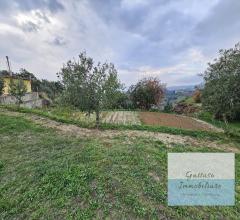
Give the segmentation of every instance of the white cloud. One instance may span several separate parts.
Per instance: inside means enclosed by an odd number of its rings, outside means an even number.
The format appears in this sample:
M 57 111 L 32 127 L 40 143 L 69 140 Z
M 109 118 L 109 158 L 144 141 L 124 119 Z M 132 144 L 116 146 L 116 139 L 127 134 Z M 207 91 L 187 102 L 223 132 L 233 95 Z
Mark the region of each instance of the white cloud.
M 126 78 L 132 75 L 136 76 L 134 80 L 136 81 L 142 78 L 151 76 L 158 77 L 161 81 L 165 83 L 169 86 L 175 86 L 179 84 L 179 81 L 185 85 L 200 84 L 202 81 L 198 74 L 203 73 L 207 65 L 208 58 L 204 56 L 199 48 L 191 48 L 181 57 L 177 64 L 171 66 L 156 68 L 149 66 L 142 66 L 137 69 L 131 70 L 122 70 L 123 77 Z M 186 79 L 186 83 L 183 83 L 184 79 Z M 187 80 L 191 78 L 191 82 Z
M 4 35 L 7 36 L 9 34 L 22 35 L 23 37 L 23 33 L 17 28 L 11 25 L 9 25 L 5 23 L 0 23 L 0 35 Z
M 145 0 L 130 0 L 132 1 L 127 0 L 123 0 L 122 2 L 121 0 L 121 7 L 124 8 L 128 9 L 132 9 L 136 7 L 143 7 L 149 4 L 149 1 Z
M 2 0 L 0 11 L 0 41 L 5 43 L 0 43 L 0 66 L 4 68 L 6 54 L 10 57 L 14 72 L 23 67 L 35 73 L 38 77 L 52 79 L 56 79 L 56 74 L 67 60 L 71 59 L 84 50 L 97 61 L 111 61 L 118 67 L 121 79 L 128 85 L 136 82 L 142 75 L 157 75 L 169 85 L 198 83 L 201 79 L 195 75 L 204 71 L 207 62 L 211 61 L 221 47 L 231 46 L 239 40 L 240 32 L 240 18 L 240 14 L 237 14 L 239 3 L 231 4 L 222 0 L 215 0 L 211 1 L 205 0 L 201 1 L 193 0 L 190 4 L 188 0 L 180 1 L 137 0 L 125 1 L 106 0 L 99 3 L 99 0 L 67 1 L 32 1 L 30 5 L 23 0 L 21 2 Z M 228 32 L 220 31 L 218 19 L 224 20 L 224 28 L 228 28 Z M 5 16 L 6 11 L 4 7 L 8 7 L 9 16 Z M 234 20 L 232 28 L 229 21 Z M 230 9 L 234 7 L 233 14 Z M 232 19 L 228 19 L 230 15 Z

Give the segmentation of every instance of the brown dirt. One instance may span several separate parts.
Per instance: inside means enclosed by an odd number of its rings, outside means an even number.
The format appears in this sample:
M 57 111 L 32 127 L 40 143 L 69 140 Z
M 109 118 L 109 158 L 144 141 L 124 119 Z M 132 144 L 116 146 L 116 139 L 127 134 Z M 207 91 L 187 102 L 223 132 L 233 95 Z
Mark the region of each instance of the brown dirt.
M 104 140 L 109 139 L 110 141 L 112 137 L 121 136 L 126 136 L 130 138 L 134 138 L 143 137 L 148 138 L 152 140 L 158 140 L 164 143 L 167 147 L 172 148 L 176 147 L 176 145 L 190 146 L 195 147 L 207 147 L 225 151 L 228 152 L 240 153 L 240 149 L 236 147 L 233 143 L 224 144 L 218 141 L 212 141 L 204 139 L 197 139 L 192 137 L 155 132 L 142 131 L 132 130 L 107 130 L 103 131 L 94 129 L 81 128 L 75 125 L 64 124 L 59 122 L 54 121 L 50 119 L 35 115 L 31 114 L 27 114 L 15 112 L 12 112 L 0 110 L 0 113 L 12 116 L 23 116 L 27 119 L 35 123 L 45 127 L 54 129 L 58 131 L 62 135 L 72 136 L 79 137 L 89 137 L 100 138 Z
M 210 131 L 221 132 L 219 131 L 223 131 L 205 122 L 189 117 L 179 115 L 163 113 L 153 112 L 142 112 L 138 115 L 140 115 L 140 120 L 145 124 L 150 125 L 154 125 L 171 127 L 185 129 L 193 130 Z
M 159 180 L 160 182 L 160 178 L 153 172 L 149 172 L 148 175 L 151 176 L 154 180 L 158 182 Z

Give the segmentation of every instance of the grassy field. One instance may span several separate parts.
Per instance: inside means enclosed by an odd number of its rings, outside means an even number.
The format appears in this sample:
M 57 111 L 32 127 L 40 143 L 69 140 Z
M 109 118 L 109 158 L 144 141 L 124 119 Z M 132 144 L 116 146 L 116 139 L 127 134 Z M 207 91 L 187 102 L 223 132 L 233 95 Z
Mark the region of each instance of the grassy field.
M 108 139 L 94 136 L 78 138 L 73 136 L 62 135 L 54 130 L 41 127 L 36 125 L 22 117 L 0 115 L 0 215 L 0 219 L 67 219 L 102 219 L 106 218 L 111 219 L 227 219 L 238 219 L 240 212 L 240 155 L 236 154 L 236 205 L 232 207 L 167 207 L 167 152 L 215 152 L 216 150 L 202 146 L 198 148 L 189 146 L 175 145 L 169 148 L 158 140 L 141 137 L 136 138 L 122 135 L 113 137 Z

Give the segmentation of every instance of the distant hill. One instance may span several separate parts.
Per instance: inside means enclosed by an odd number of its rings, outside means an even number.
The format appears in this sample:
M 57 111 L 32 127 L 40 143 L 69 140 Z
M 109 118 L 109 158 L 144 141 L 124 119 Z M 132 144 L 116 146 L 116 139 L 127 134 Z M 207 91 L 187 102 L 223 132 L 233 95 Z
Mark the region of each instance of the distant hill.
M 192 96 L 194 92 L 195 88 L 195 85 L 184 85 L 182 86 L 176 86 L 168 87 L 166 88 L 165 99 L 165 103 L 169 103 L 174 105 L 174 104 L 179 102 L 180 101 Z
M 167 87 L 167 90 L 174 91 L 182 90 L 193 91 L 196 85 L 184 85 L 180 86 L 173 86 Z

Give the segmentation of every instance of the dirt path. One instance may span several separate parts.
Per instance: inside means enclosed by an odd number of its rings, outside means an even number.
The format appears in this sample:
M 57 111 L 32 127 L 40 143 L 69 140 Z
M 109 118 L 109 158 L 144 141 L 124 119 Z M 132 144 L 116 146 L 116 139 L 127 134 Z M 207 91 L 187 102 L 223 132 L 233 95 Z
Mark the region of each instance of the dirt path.
M 196 147 L 208 147 L 226 151 L 229 152 L 240 153 L 240 149 L 236 147 L 233 143 L 229 144 L 224 144 L 217 141 L 203 140 L 198 139 L 187 136 L 176 135 L 156 132 L 141 131 L 133 130 L 108 130 L 102 131 L 95 129 L 91 129 L 81 128 L 75 125 L 64 124 L 50 119 L 35 115 L 16 112 L 12 112 L 4 110 L 0 110 L 0 114 L 5 114 L 11 116 L 23 116 L 27 119 L 35 123 L 46 127 L 55 129 L 62 134 L 80 137 L 90 137 L 109 138 L 119 136 L 138 137 L 145 137 L 153 139 L 162 141 L 167 147 L 171 148 L 177 145 L 182 145 Z

